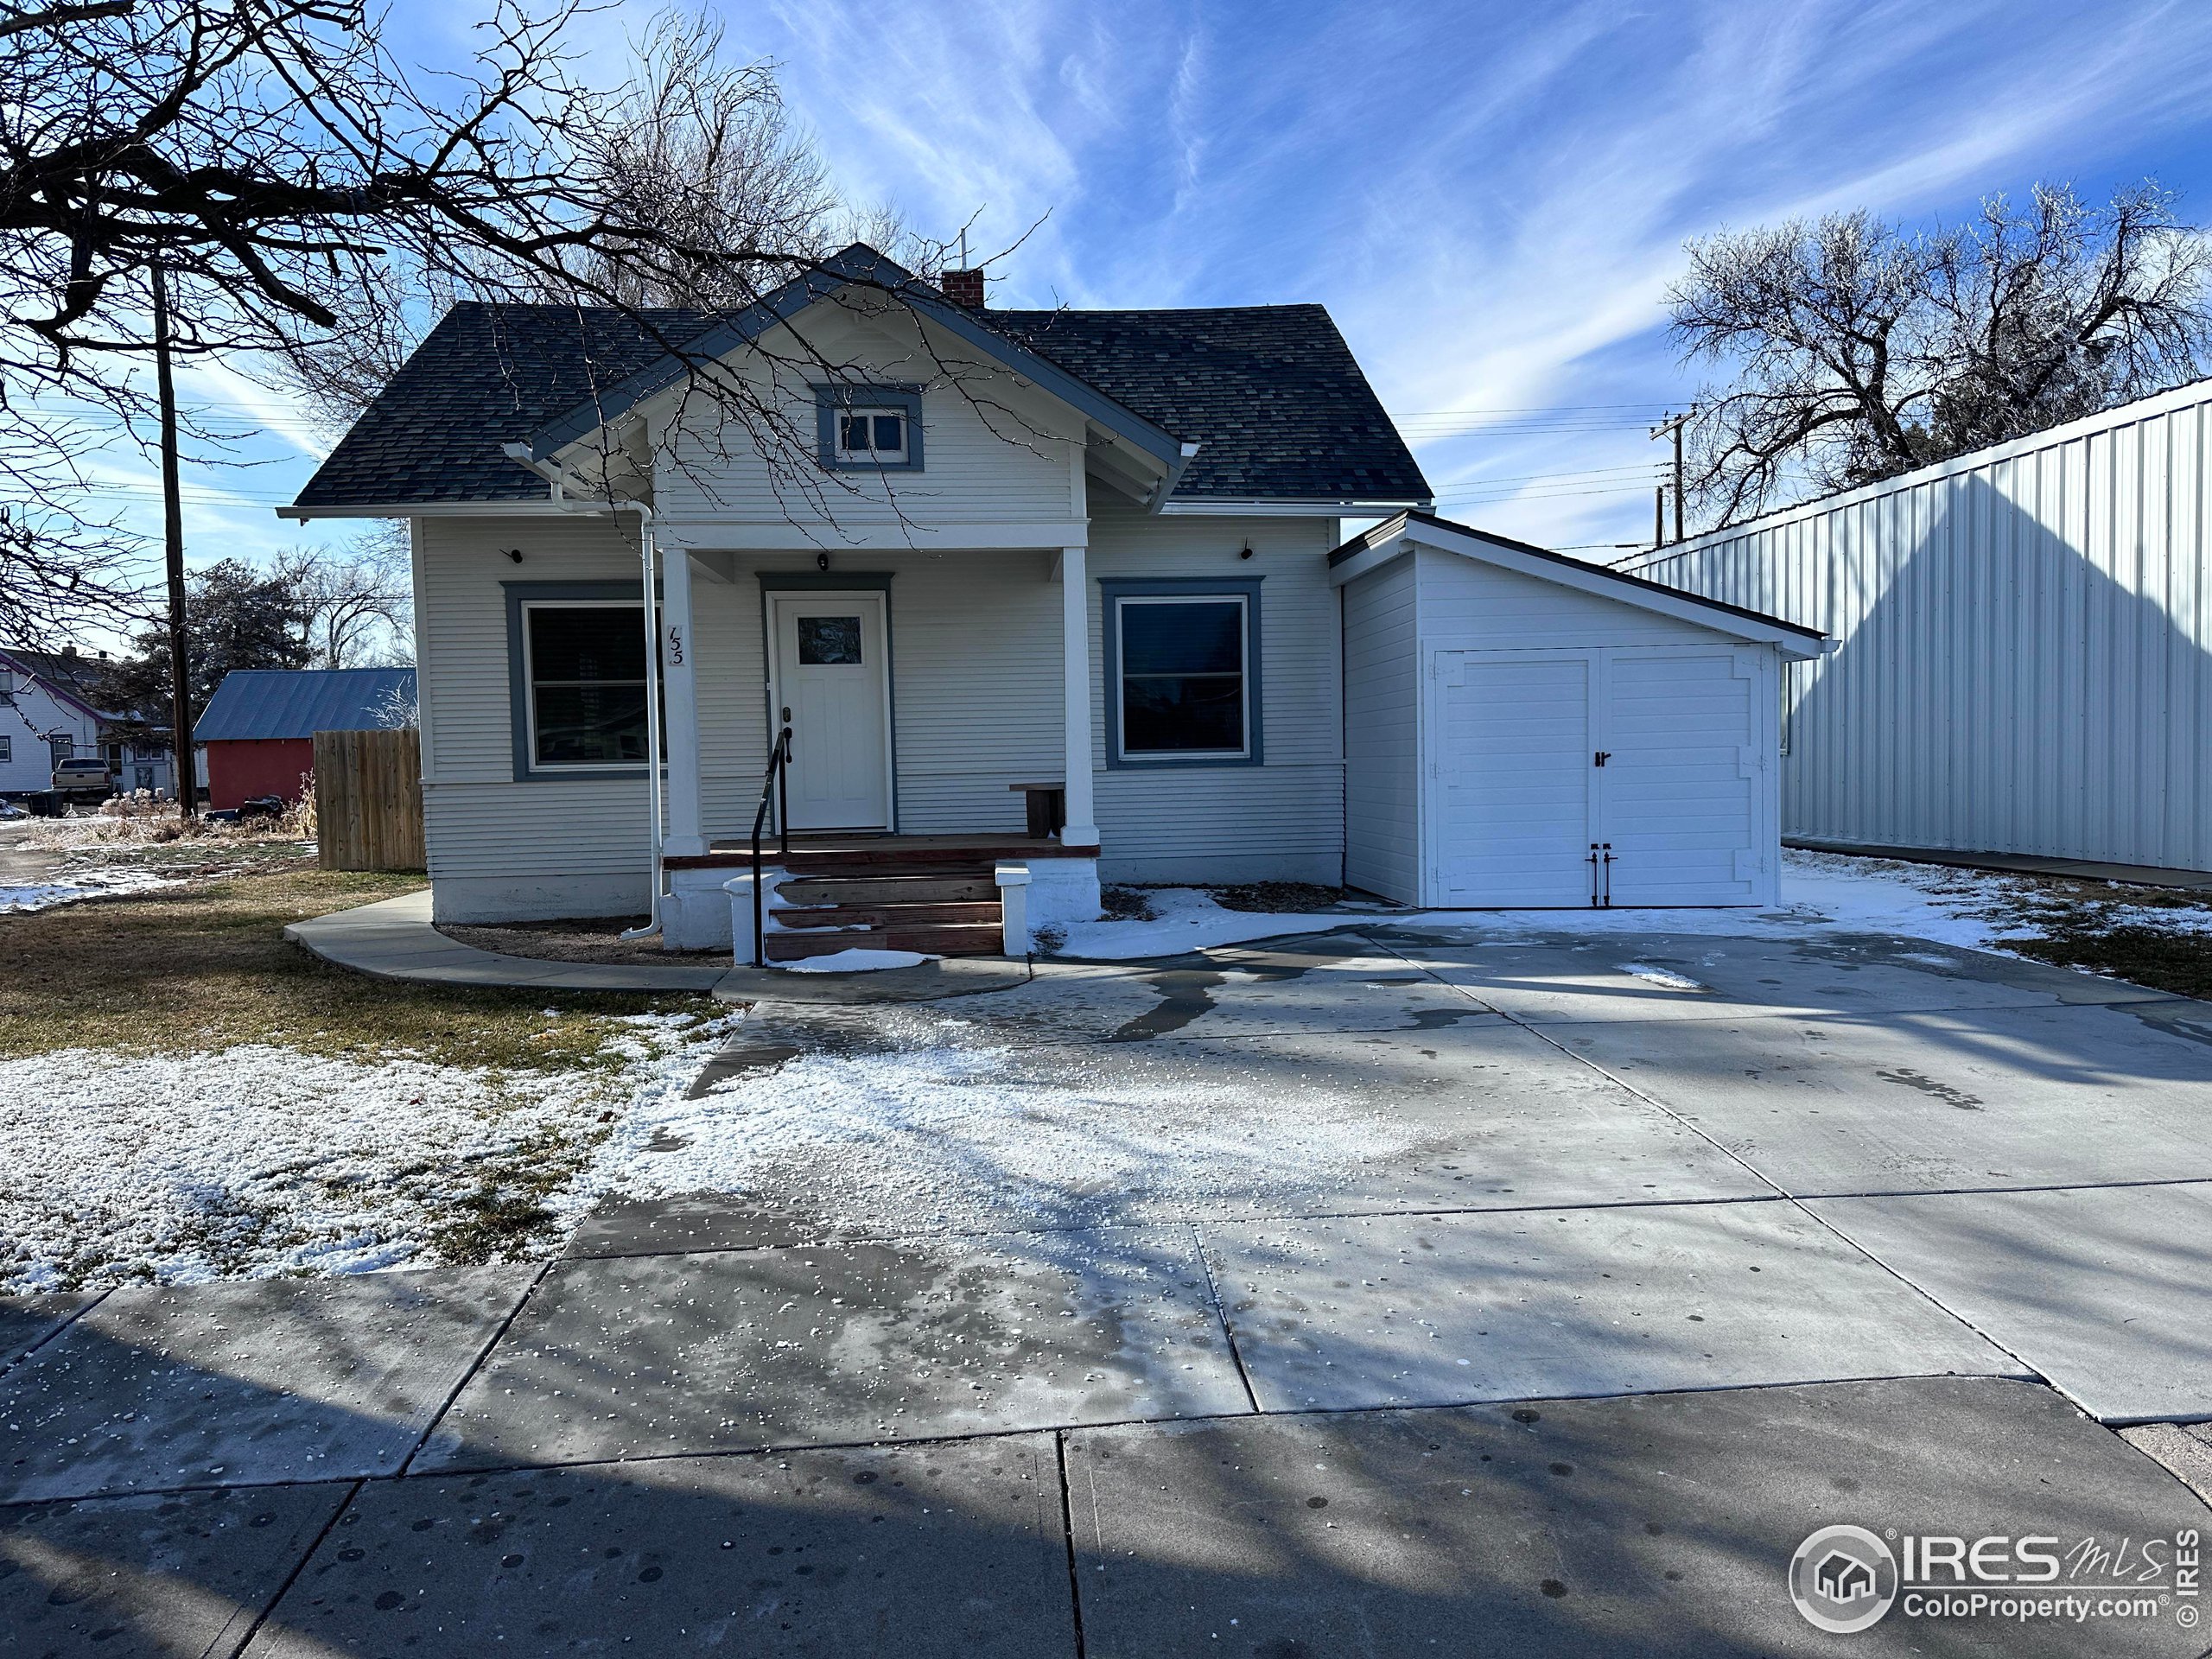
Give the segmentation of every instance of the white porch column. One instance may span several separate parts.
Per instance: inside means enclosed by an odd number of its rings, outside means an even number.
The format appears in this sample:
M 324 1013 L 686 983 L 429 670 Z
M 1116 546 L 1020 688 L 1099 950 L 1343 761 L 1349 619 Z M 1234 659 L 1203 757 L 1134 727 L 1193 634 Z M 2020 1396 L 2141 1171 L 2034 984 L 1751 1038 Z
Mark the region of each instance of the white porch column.
M 666 717 L 667 835 L 664 851 L 677 856 L 700 855 L 709 850 L 703 836 L 697 709 L 694 663 L 690 554 L 683 546 L 662 547 L 662 664 Z
M 1065 807 L 1066 822 L 1061 837 L 1068 846 L 1097 846 L 1100 837 L 1096 822 L 1093 791 L 1090 691 L 1093 676 L 1089 649 L 1088 605 L 1085 548 L 1064 547 L 1058 563 L 1063 592 L 1063 637 L 1065 723 Z

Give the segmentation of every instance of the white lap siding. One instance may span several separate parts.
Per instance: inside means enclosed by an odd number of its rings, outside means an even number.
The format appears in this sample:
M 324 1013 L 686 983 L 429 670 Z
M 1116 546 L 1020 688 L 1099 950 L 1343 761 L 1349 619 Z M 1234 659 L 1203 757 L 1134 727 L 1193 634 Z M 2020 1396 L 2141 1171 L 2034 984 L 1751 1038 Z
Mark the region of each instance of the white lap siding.
M 1333 522 L 1148 518 L 1130 514 L 1094 519 L 1090 563 L 1096 775 L 1106 874 L 1122 880 L 1339 880 L 1343 866 L 1343 780 L 1336 595 L 1325 579 Z M 634 592 L 639 573 L 632 522 L 542 515 L 417 521 L 416 595 L 423 708 L 426 832 L 436 911 L 442 920 L 496 919 L 641 912 L 649 898 L 650 851 L 644 777 L 515 780 L 505 582 L 609 582 Z M 1024 800 L 1009 785 L 1064 778 L 1060 599 L 1052 550 L 1022 551 L 835 551 L 835 575 L 888 575 L 897 826 L 902 833 L 1020 832 Z M 1264 766 L 1146 769 L 1105 767 L 1099 578 L 1217 576 L 1232 581 L 1261 576 Z M 693 569 L 694 630 L 704 827 L 710 840 L 739 841 L 750 831 L 770 735 L 761 574 L 804 582 L 816 569 L 813 554 L 701 549 Z
M 835 555 L 832 575 L 841 579 L 888 575 L 896 822 L 900 833 L 1020 832 L 1025 823 L 1023 801 L 1009 785 L 1059 779 L 1062 772 L 1058 589 L 1049 555 L 1040 551 L 852 552 Z M 816 570 L 813 557 L 795 553 L 734 555 L 734 582 L 695 584 L 695 606 L 708 591 L 728 598 L 736 614 L 731 626 L 702 641 L 698 669 L 702 747 L 715 757 L 708 770 L 706 815 L 709 836 L 726 838 L 747 833 L 756 808 L 771 728 L 767 702 L 763 575 L 786 590 L 803 589 Z
M 1336 520 L 1150 516 L 1100 510 L 1091 518 L 1090 557 L 1096 809 L 1102 839 L 1101 873 L 1109 880 L 1149 881 L 1290 880 L 1336 883 L 1344 871 L 1344 779 L 1338 598 L 1328 581 L 1326 554 L 1336 540 Z M 1096 582 L 1137 578 L 1216 578 L 1232 582 L 1260 578 L 1262 721 L 1263 766 L 1109 766 L 1106 764 L 1103 608 Z
M 1408 903 L 1420 903 L 1421 745 L 1415 559 L 1400 558 L 1346 585 L 1343 591 L 1345 759 L 1347 808 L 1346 881 L 1351 886 Z
M 502 919 L 642 912 L 649 901 L 650 865 L 646 779 L 642 776 L 515 780 L 505 582 L 613 582 L 634 595 L 639 577 L 633 521 L 547 515 L 512 518 L 425 518 L 416 522 L 416 598 L 419 690 L 423 715 L 425 829 L 435 912 L 441 920 Z

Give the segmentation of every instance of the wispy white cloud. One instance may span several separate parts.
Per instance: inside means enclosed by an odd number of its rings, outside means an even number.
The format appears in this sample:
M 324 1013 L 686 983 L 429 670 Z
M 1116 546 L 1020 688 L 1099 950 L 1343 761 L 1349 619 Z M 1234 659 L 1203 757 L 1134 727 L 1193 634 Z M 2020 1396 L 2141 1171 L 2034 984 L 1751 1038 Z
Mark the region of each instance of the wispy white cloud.
M 2200 93 L 2212 64 L 2212 11 L 2195 3 L 1882 0 L 1694 0 L 1669 6 L 1357 3 L 1350 0 L 1232 8 L 1213 0 L 1138 0 L 1108 10 L 1032 0 L 960 0 L 872 10 L 776 0 L 761 8 L 723 6 L 734 48 L 778 60 L 789 98 L 852 196 L 897 203 L 924 232 L 944 236 L 975 215 L 978 252 L 1029 238 L 1004 264 L 1003 302 L 1115 306 L 1325 301 L 1393 410 L 1423 412 L 1406 423 L 1446 505 L 1505 531 L 1565 545 L 1630 539 L 1649 527 L 1647 418 L 1693 390 L 1662 337 L 1661 301 L 1690 236 L 1855 205 L 1898 215 L 1961 214 L 1986 190 L 2069 176 L 2093 189 L 2151 173 L 2212 201 L 2212 148 Z M 249 374 L 207 372 L 193 391 L 263 431 L 242 448 L 255 470 L 194 474 L 187 525 L 195 558 L 344 537 L 347 525 L 279 525 L 264 501 L 305 480 L 322 442 L 300 412 Z M 579 19 L 580 68 L 611 77 L 659 0 L 632 0 Z M 402 53 L 433 67 L 469 49 L 465 10 L 400 7 L 393 20 Z M 158 550 L 158 505 L 150 470 L 118 460 L 130 518 Z
M 785 0 L 757 30 L 756 48 L 778 58 L 841 174 L 938 229 L 983 207 L 982 245 L 1052 215 L 1007 267 L 1009 299 L 1083 304 L 1221 303 L 1319 297 L 1329 303 L 1392 408 L 1427 411 L 1568 404 L 1640 405 L 1610 416 L 1431 442 L 1422 451 L 1439 484 L 1642 465 L 1653 458 L 1637 418 L 1691 390 L 1664 343 L 1660 303 L 1687 238 L 1714 229 L 1863 204 L 1890 213 L 1962 213 L 1985 191 L 2044 176 L 2158 175 L 2186 186 L 2209 170 L 2197 94 L 2212 54 L 2212 14 L 2172 4 L 1917 4 L 1892 0 L 1545 8 L 1311 4 L 1236 10 L 1162 0 L 1101 12 L 1020 0 L 896 10 L 856 29 L 849 13 Z M 1532 480 L 1522 499 L 1483 507 L 1499 527 L 1566 542 L 1640 533 L 1649 504 L 1567 477 Z

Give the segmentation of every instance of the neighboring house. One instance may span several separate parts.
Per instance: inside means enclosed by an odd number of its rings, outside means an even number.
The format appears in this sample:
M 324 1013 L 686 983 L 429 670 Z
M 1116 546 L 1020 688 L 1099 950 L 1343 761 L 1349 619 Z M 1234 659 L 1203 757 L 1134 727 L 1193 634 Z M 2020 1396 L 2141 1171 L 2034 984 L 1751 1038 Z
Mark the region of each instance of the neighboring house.
M 89 656 L 71 648 L 57 652 L 0 646 L 0 794 L 20 795 L 49 788 L 54 760 L 77 756 L 105 757 L 121 790 L 168 790 L 170 777 L 168 752 L 158 742 L 125 737 L 131 726 L 131 712 L 114 708 L 106 690 L 109 664 L 104 654 Z
M 235 670 L 227 674 L 194 723 L 194 739 L 203 758 L 207 807 L 233 810 L 246 799 L 270 796 L 297 802 L 314 766 L 314 737 L 317 732 L 375 729 L 410 723 L 416 699 L 416 672 L 410 667 L 346 670 Z
M 1796 841 L 1835 848 L 2021 855 L 2207 871 L 2212 856 L 2212 380 L 2127 404 L 2067 425 L 1634 557 L 1623 567 L 1677 588 L 1778 613 L 1837 637 L 1834 654 L 1792 671 L 1785 707 L 1783 834 Z
M 1084 313 L 986 309 L 980 272 L 949 273 L 941 294 L 859 245 L 734 319 L 660 314 L 656 327 L 766 388 L 791 425 L 817 435 L 818 490 L 779 484 L 742 433 L 707 430 L 677 363 L 618 316 L 560 307 L 461 305 L 450 311 L 304 488 L 288 516 L 406 518 L 412 532 L 429 866 L 441 920 L 637 913 L 655 893 L 643 569 L 657 569 L 666 747 L 663 913 L 671 945 L 730 939 L 726 882 L 742 870 L 773 747 L 789 728 L 792 888 L 774 955 L 870 943 L 951 950 L 999 948 L 997 892 L 1024 885 L 1030 927 L 1097 914 L 1099 881 L 1343 880 L 1346 866 L 1344 645 L 1334 550 L 1344 522 L 1427 505 L 1430 489 L 1325 310 L 1314 305 Z M 594 510 L 585 475 L 613 456 L 622 511 Z

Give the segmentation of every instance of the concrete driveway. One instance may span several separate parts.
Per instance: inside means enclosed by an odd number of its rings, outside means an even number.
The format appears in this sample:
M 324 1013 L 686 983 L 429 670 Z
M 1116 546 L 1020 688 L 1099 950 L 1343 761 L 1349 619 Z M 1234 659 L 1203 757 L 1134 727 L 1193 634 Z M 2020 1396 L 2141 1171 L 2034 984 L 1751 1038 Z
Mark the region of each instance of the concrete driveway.
M 666 1165 L 658 1195 L 603 1205 L 558 1263 L 114 1294 L 0 1315 L 0 1402 L 11 1446 L 0 1473 L 0 1612 L 36 1651 L 342 1654 L 600 1650 L 943 1654 L 1823 1653 L 1838 1643 L 1793 1607 L 1784 1573 L 1813 1529 L 2063 1539 L 2066 1583 L 2126 1612 L 1889 1617 L 1854 1640 L 1866 1653 L 2190 1654 L 2206 1649 L 2175 1540 L 2212 1516 L 2119 1427 L 2184 1472 L 2212 1466 L 2212 1445 L 2171 1424 L 2212 1418 L 2212 1008 L 2030 964 L 1892 939 L 1554 937 L 1376 928 L 1135 967 L 1061 965 L 1014 989 L 908 1008 L 760 1007 L 690 1101 L 626 1129 Z

